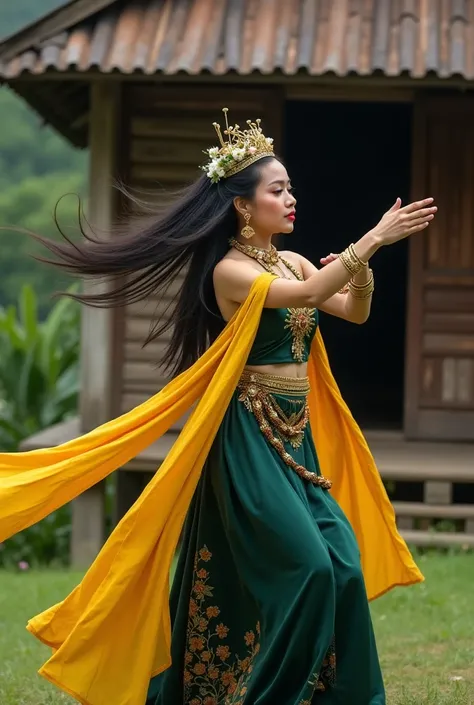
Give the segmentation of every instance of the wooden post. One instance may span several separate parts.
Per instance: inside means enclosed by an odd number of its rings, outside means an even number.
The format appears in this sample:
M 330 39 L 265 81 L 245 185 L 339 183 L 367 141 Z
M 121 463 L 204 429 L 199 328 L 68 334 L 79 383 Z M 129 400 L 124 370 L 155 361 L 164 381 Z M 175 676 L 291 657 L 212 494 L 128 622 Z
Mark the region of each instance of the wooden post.
M 116 198 L 111 183 L 116 174 L 117 161 L 121 87 L 118 81 L 99 80 L 91 83 L 89 125 L 90 170 L 88 221 L 99 236 L 104 236 L 102 231 L 109 231 L 116 211 Z M 114 310 L 84 307 L 82 313 L 81 348 L 81 397 L 80 401 L 81 431 L 86 432 L 110 419 L 112 415 L 111 403 L 112 399 L 113 371 L 112 359 Z M 77 568 L 86 568 L 95 559 L 105 540 L 105 509 L 104 482 L 99 482 L 72 502 L 72 523 L 71 564 Z M 86 282 L 83 289 L 88 292 L 104 291 L 111 284 L 107 282 L 95 283 Z

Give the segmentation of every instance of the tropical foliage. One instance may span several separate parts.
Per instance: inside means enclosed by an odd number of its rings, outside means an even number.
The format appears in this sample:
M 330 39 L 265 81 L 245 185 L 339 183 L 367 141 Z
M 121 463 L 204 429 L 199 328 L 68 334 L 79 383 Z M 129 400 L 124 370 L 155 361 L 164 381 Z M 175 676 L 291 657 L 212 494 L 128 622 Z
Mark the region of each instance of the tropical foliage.
M 21 292 L 18 305 L 0 309 L 0 344 L 2 351 L 0 358 L 0 446 L 2 450 L 15 450 L 22 439 L 59 422 L 76 411 L 78 391 L 79 311 L 76 302 L 67 298 L 60 299 L 43 322 L 38 319 L 38 307 L 36 295 L 30 285 L 25 285 Z
M 0 359 L 0 451 L 16 451 L 21 441 L 39 431 L 66 419 L 77 412 L 79 381 L 79 311 L 76 302 L 65 297 L 57 302 L 43 321 L 39 320 L 37 298 L 32 288 L 25 284 L 20 295 L 18 305 L 0 309 L 0 345 L 2 352 Z M 39 523 L 16 535 L 0 546 L 0 566 L 14 565 L 20 568 L 36 564 L 67 563 L 69 559 L 69 543 L 71 528 L 70 506 L 66 506 L 47 517 Z

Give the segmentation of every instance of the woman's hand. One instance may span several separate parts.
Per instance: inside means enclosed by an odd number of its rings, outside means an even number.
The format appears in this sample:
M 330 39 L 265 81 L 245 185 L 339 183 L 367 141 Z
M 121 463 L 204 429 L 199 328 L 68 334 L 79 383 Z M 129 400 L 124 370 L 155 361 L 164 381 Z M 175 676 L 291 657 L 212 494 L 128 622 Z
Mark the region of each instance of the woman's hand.
M 338 258 L 339 254 L 330 253 L 329 255 L 320 259 L 320 261 L 323 266 L 329 264 L 329 263 L 334 261 Z
M 397 198 L 395 203 L 384 215 L 380 221 L 371 232 L 380 246 L 392 244 L 426 228 L 434 217 L 438 207 L 432 205 L 434 198 L 429 198 L 415 202 L 401 208 L 401 199 Z

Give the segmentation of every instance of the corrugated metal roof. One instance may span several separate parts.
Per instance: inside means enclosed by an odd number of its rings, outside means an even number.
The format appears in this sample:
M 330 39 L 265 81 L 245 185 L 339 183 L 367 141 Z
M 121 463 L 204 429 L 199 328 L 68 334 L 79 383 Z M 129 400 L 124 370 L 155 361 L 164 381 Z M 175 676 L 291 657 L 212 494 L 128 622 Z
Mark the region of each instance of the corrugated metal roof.
M 97 0 L 96 8 L 106 8 L 94 13 L 94 0 L 87 0 L 91 14 L 73 25 L 65 26 L 66 15 L 61 16 L 63 29 L 54 36 L 42 34 L 41 22 L 37 23 L 37 37 L 31 27 L 27 36 L 23 33 L 15 55 L 15 36 L 0 46 L 0 75 L 8 81 L 26 74 L 41 75 L 49 71 L 73 71 L 83 73 L 90 71 L 173 75 L 182 72 L 192 75 L 204 72 L 220 75 L 233 71 L 240 74 L 281 72 L 288 75 L 301 71 L 316 76 L 332 73 L 338 75 L 356 74 L 364 76 L 379 72 L 388 76 L 408 75 L 418 79 L 427 76 L 474 78 L 474 0 L 135 0 L 107 2 Z M 75 3 L 67 5 L 72 19 Z M 2 45 L 8 52 L 2 63 Z

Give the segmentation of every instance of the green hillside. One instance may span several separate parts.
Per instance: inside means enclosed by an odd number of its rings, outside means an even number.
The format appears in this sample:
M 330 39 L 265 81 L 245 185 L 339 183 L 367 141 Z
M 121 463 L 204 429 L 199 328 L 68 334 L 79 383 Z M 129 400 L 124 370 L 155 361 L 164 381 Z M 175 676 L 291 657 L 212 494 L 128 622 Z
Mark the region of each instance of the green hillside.
M 84 193 L 87 155 L 74 149 L 50 128 L 42 126 L 40 117 L 35 114 L 8 88 L 0 87 L 0 111 L 2 128 L 0 132 L 0 227 L 17 226 L 32 229 L 42 234 L 57 237 L 52 215 L 55 204 L 65 193 Z M 68 283 L 67 279 L 37 263 L 29 256 L 35 249 L 27 236 L 11 231 L 2 231 L 0 235 L 0 306 L 14 302 L 22 282 L 29 281 L 38 292 L 43 309 L 48 308 L 51 294 Z M 7 36 L 64 3 L 57 0 L 15 0 L 14 2 L 0 3 L 0 36 Z M 59 212 L 61 223 L 68 227 L 75 223 L 78 202 L 72 197 L 62 200 Z

